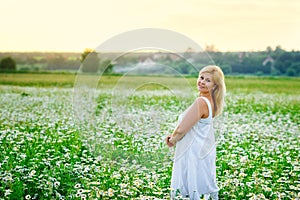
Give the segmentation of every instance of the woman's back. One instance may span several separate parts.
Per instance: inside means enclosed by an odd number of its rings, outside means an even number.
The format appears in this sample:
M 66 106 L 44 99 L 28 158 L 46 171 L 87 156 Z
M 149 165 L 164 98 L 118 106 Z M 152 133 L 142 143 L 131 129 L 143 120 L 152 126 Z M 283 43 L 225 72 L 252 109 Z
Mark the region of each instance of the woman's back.
M 176 191 L 184 196 L 188 195 L 192 199 L 199 199 L 201 195 L 209 193 L 217 192 L 219 189 L 216 183 L 216 165 L 215 167 L 216 152 L 214 138 L 213 124 L 212 111 L 211 105 L 208 99 L 204 97 L 200 97 L 204 99 L 207 104 L 209 111 L 209 116 L 206 118 L 201 118 L 179 142 L 177 142 L 176 146 L 173 170 L 172 177 L 171 186 L 174 190 L 172 196 L 172 197 L 176 196 Z M 179 116 L 179 121 L 181 120 L 183 116 Z

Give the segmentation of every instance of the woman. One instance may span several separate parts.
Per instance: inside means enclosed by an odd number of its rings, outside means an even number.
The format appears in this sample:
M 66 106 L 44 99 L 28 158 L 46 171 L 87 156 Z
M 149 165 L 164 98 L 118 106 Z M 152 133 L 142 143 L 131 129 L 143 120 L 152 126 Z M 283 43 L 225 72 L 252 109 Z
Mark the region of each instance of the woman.
M 199 199 L 203 196 L 206 198 L 218 199 L 218 191 L 219 189 L 216 183 L 216 150 L 213 127 L 213 117 L 221 114 L 224 106 L 224 98 L 226 90 L 223 72 L 218 66 L 213 65 L 209 65 L 200 70 L 197 82 L 197 87 L 199 91 L 199 96 L 189 108 L 179 116 L 179 123 L 172 134 L 166 137 L 166 143 L 169 147 L 176 146 L 175 155 L 172 173 L 171 187 L 172 189 L 171 196 L 172 200 L 176 196 L 180 195 L 192 199 Z

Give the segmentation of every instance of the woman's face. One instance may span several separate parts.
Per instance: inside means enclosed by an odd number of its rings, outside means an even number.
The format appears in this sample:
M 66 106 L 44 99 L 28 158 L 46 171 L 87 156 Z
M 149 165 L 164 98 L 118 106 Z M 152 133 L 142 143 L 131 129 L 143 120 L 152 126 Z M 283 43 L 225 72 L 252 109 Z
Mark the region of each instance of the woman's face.
M 203 93 L 207 93 L 211 92 L 214 86 L 214 84 L 212 74 L 208 73 L 203 73 L 199 74 L 199 76 L 197 80 L 197 87 L 199 92 L 203 94 Z

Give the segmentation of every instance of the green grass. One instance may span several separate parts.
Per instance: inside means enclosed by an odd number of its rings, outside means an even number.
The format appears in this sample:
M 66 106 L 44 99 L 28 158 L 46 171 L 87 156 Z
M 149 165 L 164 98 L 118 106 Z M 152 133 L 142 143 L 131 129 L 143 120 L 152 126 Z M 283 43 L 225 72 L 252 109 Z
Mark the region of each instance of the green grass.
M 177 117 L 194 99 L 197 93 L 193 86 L 197 78 L 176 77 L 102 76 L 97 85 L 98 90 L 89 90 L 83 87 L 78 96 L 73 88 L 76 79 L 90 84 L 99 77 L 89 75 L 78 77 L 74 74 L 0 74 L 0 152 L 0 197 L 6 199 L 135 199 L 149 198 L 168 199 L 174 149 L 168 149 L 163 141 L 164 136 L 172 132 L 176 124 Z M 217 151 L 217 178 L 220 189 L 220 199 L 300 199 L 300 161 L 299 107 L 300 95 L 299 78 L 226 77 L 226 78 L 228 93 L 226 99 L 227 106 L 220 121 Z M 191 87 L 193 92 L 187 92 L 187 87 Z M 180 92 L 171 93 L 176 89 Z
M 102 76 L 92 75 L 85 75 L 67 74 L 46 73 L 42 74 L 34 73 L 0 73 L 0 84 L 3 85 L 28 86 L 39 87 L 64 87 L 68 88 L 73 87 L 78 77 L 81 77 L 87 79 L 99 79 L 98 88 L 112 88 L 121 80 L 125 85 L 134 86 L 142 82 L 149 83 L 141 87 L 140 89 L 146 90 L 167 89 L 162 85 L 174 85 L 182 90 L 181 86 L 185 87 L 187 82 L 192 88 L 195 84 L 197 78 L 189 77 L 175 77 L 169 76 L 165 77 L 161 76 L 120 76 L 122 75 L 114 76 L 106 75 Z M 234 77 L 226 77 L 226 87 L 229 92 L 237 92 L 249 93 L 253 92 L 293 94 L 300 94 L 300 77 L 293 78 L 289 77 Z
M 300 79 L 299 77 L 295 78 L 283 77 L 227 77 L 226 80 L 226 85 L 228 89 L 228 91 L 237 92 L 243 92 L 248 93 L 255 92 L 259 92 L 273 94 L 271 93 L 278 94 L 300 94 Z
M 76 75 L 74 74 L 49 74 L 45 73 L 40 74 L 38 73 L 0 73 L 0 84 L 3 85 L 11 85 L 24 86 L 45 87 L 73 87 L 74 82 Z

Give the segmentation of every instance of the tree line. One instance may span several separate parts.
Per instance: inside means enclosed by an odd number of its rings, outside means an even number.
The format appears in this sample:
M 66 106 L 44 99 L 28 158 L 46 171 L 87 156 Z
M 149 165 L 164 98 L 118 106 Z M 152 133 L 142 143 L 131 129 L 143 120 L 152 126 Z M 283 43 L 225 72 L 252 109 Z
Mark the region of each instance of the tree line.
M 266 51 L 255 52 L 251 52 L 229 53 L 211 52 L 209 53 L 218 66 L 219 65 L 223 67 L 226 73 L 231 74 L 246 74 L 269 75 L 275 75 L 296 76 L 300 76 L 300 51 L 286 51 L 279 46 L 274 49 L 267 47 Z
M 267 47 L 265 51 L 245 52 L 221 52 L 209 48 L 204 52 L 198 52 L 188 51 L 176 54 L 167 52 L 134 52 L 126 54 L 118 53 L 102 53 L 97 52 L 92 49 L 87 49 L 80 53 L 45 53 L 41 52 L 21 53 L 0 53 L 0 71 L 4 72 L 11 71 L 66 71 L 96 73 L 117 73 L 116 69 L 125 68 L 128 66 L 135 66 L 139 63 L 158 63 L 162 66 L 168 66 L 174 70 L 181 74 L 191 75 L 195 74 L 195 65 L 201 66 L 209 63 L 208 56 L 217 65 L 221 67 L 225 74 L 234 75 L 259 75 L 282 76 L 300 76 L 300 51 L 287 51 L 278 46 L 274 49 Z M 157 71 L 162 74 L 170 73 L 169 69 L 160 67 Z

